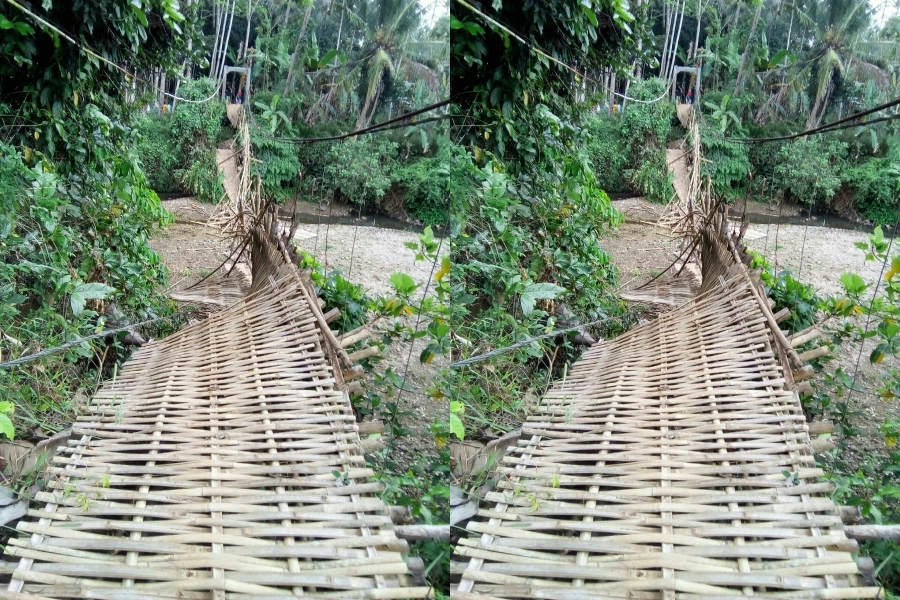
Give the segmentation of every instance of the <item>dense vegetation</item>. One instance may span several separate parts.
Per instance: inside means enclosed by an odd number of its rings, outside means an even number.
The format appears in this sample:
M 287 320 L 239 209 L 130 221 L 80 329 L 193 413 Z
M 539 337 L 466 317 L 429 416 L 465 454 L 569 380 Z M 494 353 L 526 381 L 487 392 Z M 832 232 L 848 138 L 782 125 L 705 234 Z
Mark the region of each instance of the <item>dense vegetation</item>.
M 606 146 L 592 115 L 592 103 L 579 100 L 577 75 L 547 62 L 460 3 L 451 4 L 452 51 L 451 56 L 452 88 L 458 99 L 454 112 L 463 116 L 455 122 L 450 195 L 458 204 L 454 221 L 452 303 L 457 339 L 454 358 L 463 359 L 519 342 L 569 321 L 605 321 L 602 332 L 618 329 L 622 308 L 613 295 L 618 274 L 599 240 L 604 230 L 622 221 L 600 184 L 617 176 L 596 161 L 624 150 Z M 526 409 L 525 392 L 541 393 L 543 386 L 580 352 L 569 337 L 530 342 L 513 351 L 467 366 L 455 373 L 453 410 L 460 421 L 457 435 L 479 436 L 516 427 Z M 533 40 L 537 46 L 566 62 L 577 62 L 588 70 L 609 64 L 622 64 L 627 51 L 634 48 L 634 38 L 626 33 L 629 26 L 638 26 L 624 2 L 527 3 L 524 7 L 507 3 L 493 10 L 481 4 L 494 18 Z M 647 138 L 649 154 L 661 150 L 670 107 L 652 105 L 628 121 L 629 133 Z M 624 153 L 623 164 L 640 151 L 638 138 Z M 656 84 L 647 83 L 645 93 L 652 93 Z
M 167 224 L 169 217 L 148 184 L 134 149 L 136 101 L 128 75 L 92 58 L 5 3 L 0 8 L 3 50 L 0 60 L 0 322 L 0 353 L 5 360 L 55 346 L 104 326 L 109 314 L 121 313 L 135 322 L 172 312 L 162 293 L 167 273 L 146 241 L 155 227 Z M 174 2 L 160 1 L 122 10 L 118 2 L 110 0 L 75 8 L 65 3 L 46 3 L 45 15 L 109 59 L 141 70 L 173 65 L 178 52 L 185 49 L 183 32 L 192 30 Z M 64 428 L 78 387 L 88 391 L 97 378 L 88 373 L 106 370 L 127 353 L 118 340 L 98 340 L 81 344 L 48 359 L 18 368 L 0 370 L 0 395 L 15 406 L 17 434 L 25 436 Z
M 287 0 L 257 4 L 248 16 L 246 6 L 234 9 L 230 34 L 216 37 L 216 18 L 230 6 L 205 1 L 195 8 L 208 48 L 224 44 L 227 50 L 224 62 L 229 66 L 250 67 L 251 138 L 257 160 L 252 173 L 261 177 L 264 190 L 282 201 L 304 200 L 317 203 L 341 202 L 435 225 L 446 223 L 445 193 L 446 174 L 440 157 L 446 156 L 446 126 L 439 122 L 404 126 L 373 135 L 332 142 L 307 144 L 298 140 L 331 136 L 387 120 L 446 98 L 449 85 L 446 72 L 448 44 L 447 23 L 435 6 L 424 11 L 415 0 L 359 1 L 320 7 L 311 2 L 296 3 Z M 190 105 L 176 106 L 172 114 L 150 114 L 142 125 L 146 142 L 140 149 L 151 182 L 159 192 L 183 191 L 210 202 L 218 201 L 221 191 L 207 188 L 217 133 L 205 129 L 211 116 L 205 108 L 184 114 Z M 180 86 L 178 94 L 191 98 L 208 96 L 212 90 L 196 81 Z M 225 92 L 232 98 L 246 87 L 243 74 L 228 77 Z M 196 65 L 186 68 L 195 77 L 217 74 Z M 192 164 L 180 172 L 172 171 L 171 164 Z M 201 132 L 205 139 L 194 143 Z

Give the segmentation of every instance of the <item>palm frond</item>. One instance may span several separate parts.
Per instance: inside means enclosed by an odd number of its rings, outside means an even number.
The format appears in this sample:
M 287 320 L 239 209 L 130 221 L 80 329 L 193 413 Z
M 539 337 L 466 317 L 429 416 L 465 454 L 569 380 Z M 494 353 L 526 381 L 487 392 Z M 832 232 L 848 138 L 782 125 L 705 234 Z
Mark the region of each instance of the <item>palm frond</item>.
M 423 81 L 429 88 L 434 89 L 439 86 L 440 80 L 439 76 L 436 71 L 421 63 L 409 59 L 405 57 L 401 57 L 399 62 L 398 75 L 408 81 Z
M 866 61 L 871 62 L 882 61 L 886 62 L 893 61 L 900 58 L 900 41 L 896 40 L 867 40 L 856 42 L 853 46 L 855 53 Z
M 380 84 L 385 71 L 391 74 L 394 72 L 394 66 L 388 53 L 383 49 L 379 48 L 374 54 L 367 66 L 368 70 L 368 77 L 366 96 L 366 101 L 371 101 L 374 97 Z
M 422 62 L 435 62 L 449 59 L 449 43 L 445 40 L 413 40 L 405 42 L 402 46 L 402 51 L 406 56 L 415 61 Z
M 889 77 L 887 72 L 873 64 L 862 60 L 856 57 L 850 57 L 848 61 L 849 65 L 848 71 L 851 76 L 858 81 L 862 82 L 867 81 L 874 81 L 881 89 L 886 89 L 889 82 Z

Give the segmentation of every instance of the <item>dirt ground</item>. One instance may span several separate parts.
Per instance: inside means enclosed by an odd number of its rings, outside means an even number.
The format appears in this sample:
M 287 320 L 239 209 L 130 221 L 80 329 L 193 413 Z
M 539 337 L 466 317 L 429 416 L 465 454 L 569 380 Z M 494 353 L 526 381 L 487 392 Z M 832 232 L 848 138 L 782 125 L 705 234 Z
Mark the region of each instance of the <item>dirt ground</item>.
M 348 225 L 303 225 L 299 234 L 313 237 L 296 240 L 299 247 L 310 252 L 329 269 L 339 269 L 347 279 L 364 287 L 370 295 L 391 295 L 390 276 L 396 272 L 406 273 L 422 286 L 431 279 L 432 264 L 426 261 L 414 262 L 415 252 L 403 246 L 405 242 L 417 240 L 418 233 L 370 226 L 368 222 L 362 222 L 360 227 Z M 176 222 L 153 238 L 151 243 L 169 269 L 172 289 L 183 289 L 196 282 L 220 265 L 231 249 L 231 240 L 218 235 L 216 231 L 201 224 L 212 208 L 184 198 L 164 202 L 164 206 L 176 215 Z M 410 343 L 393 342 L 388 348 L 375 370 L 382 373 L 389 367 L 401 376 L 407 372 L 407 381 L 417 392 L 403 392 L 400 397 L 401 409 L 411 414 L 403 422 L 412 432 L 399 441 L 399 460 L 407 463 L 423 452 L 433 451 L 434 445 L 429 428 L 435 418 L 448 419 L 447 402 L 436 402 L 424 393 L 437 372 L 446 362 L 439 359 L 428 365 L 421 364 L 418 358 L 427 341 L 419 338 L 410 352 Z M 416 317 L 405 317 L 405 325 L 416 326 Z M 424 328 L 428 322 L 423 320 L 419 328 Z M 391 323 L 378 323 L 388 329 Z
M 791 224 L 779 224 L 775 213 L 770 224 L 750 224 L 750 229 L 765 236 L 746 242 L 748 247 L 762 253 L 780 269 L 790 270 L 798 279 L 814 286 L 820 295 L 835 295 L 843 292 L 839 280 L 842 273 L 855 272 L 872 284 L 880 278 L 881 262 L 864 262 L 864 252 L 854 247 L 854 242 L 867 240 L 867 231 L 853 231 L 821 226 L 821 221 L 810 221 L 810 226 Z M 644 283 L 670 265 L 681 249 L 680 241 L 669 237 L 665 231 L 651 224 L 663 207 L 648 204 L 637 198 L 613 202 L 626 216 L 627 222 L 601 239 L 601 243 L 619 269 L 622 289 L 632 289 Z M 858 412 L 852 421 L 861 434 L 847 440 L 847 459 L 856 465 L 873 453 L 885 453 L 884 441 L 879 429 L 884 419 L 900 419 L 900 405 L 899 401 L 886 402 L 874 393 L 855 392 L 850 399 L 851 410 Z M 885 373 L 893 369 L 900 369 L 900 360 L 888 359 L 878 365 L 870 364 L 868 357 L 876 342 L 868 339 L 860 355 L 860 345 L 848 341 L 839 345 L 833 358 L 826 368 L 832 372 L 839 367 L 852 376 L 857 371 L 857 382 L 871 390 Z M 829 322 L 826 327 L 839 328 L 840 322 Z M 863 317 L 856 322 L 861 326 L 867 325 Z M 871 290 L 864 298 L 868 303 L 872 296 Z M 755 207 L 763 211 L 767 207 Z

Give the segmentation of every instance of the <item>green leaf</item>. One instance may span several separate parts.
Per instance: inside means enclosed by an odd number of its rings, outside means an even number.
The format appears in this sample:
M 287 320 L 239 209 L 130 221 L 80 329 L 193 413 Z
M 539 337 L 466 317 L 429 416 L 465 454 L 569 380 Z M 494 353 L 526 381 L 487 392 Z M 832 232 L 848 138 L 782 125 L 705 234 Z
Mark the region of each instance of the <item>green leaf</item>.
M 407 295 L 413 292 L 418 287 L 414 280 L 407 274 L 398 272 L 391 275 L 390 281 L 397 293 L 401 295 Z
M 583 12 L 590 22 L 593 27 L 598 27 L 598 20 L 595 13 L 591 8 L 586 6 L 583 3 L 581 6 Z
M 5 414 L 0 413 L 0 432 L 6 435 L 9 440 L 13 440 L 15 436 L 15 429 L 13 424 L 10 418 Z
M 535 301 L 539 299 L 554 299 L 566 289 L 551 283 L 536 283 L 528 286 L 520 293 L 520 301 L 523 312 L 526 316 L 530 315 L 534 309 Z
M 459 440 L 463 440 L 465 437 L 465 428 L 461 419 L 455 414 L 451 413 L 449 416 L 449 426 L 451 433 L 455 435 Z
M 851 295 L 857 295 L 863 292 L 868 287 L 864 280 L 858 275 L 854 273 L 845 273 L 841 276 L 840 281 L 846 292 Z
M 319 67 L 323 68 L 331 64 L 331 63 L 339 54 L 338 50 L 334 49 L 326 53 L 319 61 Z
M 73 313 L 77 316 L 81 314 L 84 309 L 85 301 L 89 299 L 104 299 L 116 289 L 101 283 L 86 283 L 78 286 L 70 293 L 70 302 Z
M 861 250 L 868 250 L 869 244 L 866 242 L 860 241 L 856 241 L 858 242 L 854 242 L 854 246 Z

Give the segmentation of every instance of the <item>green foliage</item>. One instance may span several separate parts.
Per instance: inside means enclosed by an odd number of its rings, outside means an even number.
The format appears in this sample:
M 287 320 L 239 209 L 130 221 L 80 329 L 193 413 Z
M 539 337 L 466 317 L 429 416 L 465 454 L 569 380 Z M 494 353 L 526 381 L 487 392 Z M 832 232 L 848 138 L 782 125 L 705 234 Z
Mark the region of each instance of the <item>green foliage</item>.
M 881 158 L 871 158 L 847 169 L 844 175 L 844 182 L 853 190 L 855 207 L 862 215 L 879 225 L 892 224 L 898 220 L 898 191 L 900 160 L 900 147 L 895 147 L 888 156 Z
M 182 191 L 192 195 L 202 202 L 217 203 L 223 195 L 222 179 L 216 160 L 216 143 L 224 112 L 223 106 L 215 100 L 199 104 L 184 102 L 178 104 L 174 113 L 170 115 L 145 115 L 138 121 L 137 128 L 139 135 L 136 147 L 142 166 L 146 170 L 151 187 L 158 192 L 163 193 Z M 190 100 L 200 100 L 208 98 L 216 87 L 216 83 L 206 78 L 185 83 L 179 90 L 179 95 Z
M 760 268 L 760 277 L 764 285 L 768 297 L 775 301 L 775 312 L 785 308 L 790 310 L 791 315 L 784 323 L 786 328 L 793 332 L 801 331 L 811 326 L 817 322 L 817 309 L 822 302 L 811 285 L 800 282 L 787 271 L 776 272 L 774 268 L 761 254 L 750 251 L 753 258 L 750 268 Z
M 167 273 L 147 241 L 152 230 L 170 221 L 140 168 L 131 127 L 136 107 L 128 102 L 124 91 L 133 89 L 132 81 L 119 71 L 85 54 L 82 50 L 46 30 L 25 25 L 18 10 L 6 3 L 0 5 L 0 20 L 14 25 L 3 29 L 0 59 L 0 128 L 4 142 L 0 146 L 0 349 L 5 360 L 60 344 L 104 326 L 103 306 L 114 301 L 123 314 L 135 321 L 171 312 L 163 291 Z M 112 61 L 138 71 L 181 68 L 181 52 L 194 30 L 171 0 L 135 3 L 124 8 L 117 0 L 100 0 L 89 3 L 46 2 L 32 7 L 52 22 L 62 24 L 85 44 Z M 87 374 L 89 357 L 107 369 L 128 354 L 116 340 L 97 340 L 17 368 L 0 370 L 0 398 L 15 404 L 15 427 L 55 429 L 70 416 L 72 392 L 79 386 L 92 387 L 100 374 Z
M 674 193 L 666 160 L 665 146 L 667 137 L 672 127 L 674 108 L 670 102 L 663 100 L 658 102 L 646 103 L 630 103 L 622 117 L 621 138 L 626 144 L 627 154 L 624 165 L 633 165 L 622 172 L 631 189 L 640 193 L 652 202 L 667 203 Z M 630 88 L 630 96 L 640 100 L 653 100 L 660 97 L 666 89 L 666 84 L 657 78 L 638 82 Z
M 369 135 L 343 141 L 330 147 L 325 168 L 325 182 L 327 188 L 339 191 L 341 195 L 351 202 L 358 205 L 377 204 L 390 187 L 396 149 L 396 144 L 375 135 Z
M 396 168 L 392 177 L 393 183 L 402 189 L 405 205 L 412 215 L 429 225 L 444 225 L 448 220 L 448 165 L 450 158 L 449 146 L 444 145 L 436 156 L 423 158 Z
M 311 269 L 310 276 L 315 286 L 317 294 L 326 304 L 330 308 L 338 308 L 341 314 L 339 318 L 333 322 L 335 328 L 341 331 L 351 331 L 361 326 L 367 322 L 367 309 L 374 302 L 366 293 L 363 287 L 348 280 L 338 271 L 326 271 L 313 255 L 304 252 L 300 267 Z
M 637 154 L 640 148 L 650 146 L 659 149 L 664 149 L 666 138 L 672 127 L 672 121 L 675 114 L 674 106 L 664 98 L 656 102 L 644 103 L 634 102 L 629 104 L 622 117 L 622 136 L 631 146 L 631 155 Z M 667 87 L 666 83 L 659 79 L 650 79 L 637 82 L 630 87 L 629 95 L 638 100 L 648 101 L 656 99 L 663 95 Z
M 816 205 L 825 203 L 832 198 L 840 186 L 842 169 L 844 164 L 843 155 L 847 145 L 825 136 L 811 136 L 805 139 L 798 139 L 782 146 L 779 152 L 775 172 L 774 182 L 777 188 L 786 190 L 796 199 L 806 204 Z
M 642 195 L 651 202 L 662 204 L 668 203 L 674 195 L 673 181 L 674 177 L 668 170 L 665 152 L 653 147 L 646 147 L 637 151 L 632 163 L 634 167 L 623 171 L 624 178 L 629 181 L 629 187 Z
M 700 136 L 705 160 L 701 166 L 701 175 L 711 177 L 714 192 L 728 199 L 733 199 L 737 196 L 745 193 L 747 179 L 752 168 L 748 154 L 748 145 L 741 143 L 724 139 L 721 134 L 704 123 L 700 124 Z
M 302 171 L 308 175 L 323 172 L 313 167 L 301 164 L 300 151 L 303 147 L 275 139 L 253 121 L 249 125 L 254 155 L 259 160 L 251 165 L 251 175 L 261 177 L 263 188 L 266 192 L 280 199 L 284 198 L 293 192 L 298 173 Z M 320 144 L 313 144 L 306 147 L 311 149 L 320 148 Z
M 586 136 L 586 149 L 592 163 L 598 187 L 609 193 L 618 193 L 628 191 L 624 173 L 629 157 L 625 147 L 627 143 L 622 136 L 621 127 L 622 120 L 618 118 L 600 115 L 591 115 L 585 124 Z
M 179 162 L 174 141 L 171 136 L 171 118 L 160 115 L 147 114 L 140 118 L 136 126 L 137 136 L 136 150 L 142 167 L 147 176 L 149 187 L 159 193 L 170 193 L 177 192 L 179 184 L 174 174 L 175 167 Z
M 172 122 L 170 136 L 177 157 L 175 165 L 185 165 L 174 171 L 175 178 L 181 188 L 195 196 L 201 202 L 216 203 L 220 200 L 224 192 L 216 160 L 216 140 L 224 113 L 224 106 L 214 100 L 199 104 L 184 102 L 179 104 L 171 118 Z M 180 96 L 190 100 L 200 100 L 209 97 L 216 88 L 216 83 L 208 78 L 188 82 L 180 88 Z
M 129 154 L 110 154 L 109 143 L 94 145 L 92 166 L 105 165 L 108 169 L 95 171 L 91 180 L 82 183 L 85 187 L 67 186 L 49 161 L 42 159 L 29 166 L 23 156 L 6 144 L 0 144 L 0 282 L 0 332 L 21 343 L 8 345 L 3 354 L 5 359 L 62 343 L 73 337 L 90 333 L 94 325 L 103 323 L 100 300 L 113 300 L 133 315 L 147 316 L 167 311 L 162 288 L 167 273 L 146 241 L 154 225 L 165 225 L 170 221 Z M 65 409 L 65 400 L 71 380 L 54 380 L 38 362 L 27 367 L 0 371 L 0 388 L 5 398 L 17 405 L 17 416 L 39 426 L 42 412 Z M 51 361 L 64 374 L 102 345 L 102 341 L 78 345 Z M 90 190 L 91 202 L 83 202 L 82 192 Z

